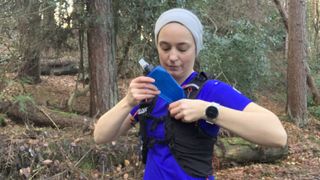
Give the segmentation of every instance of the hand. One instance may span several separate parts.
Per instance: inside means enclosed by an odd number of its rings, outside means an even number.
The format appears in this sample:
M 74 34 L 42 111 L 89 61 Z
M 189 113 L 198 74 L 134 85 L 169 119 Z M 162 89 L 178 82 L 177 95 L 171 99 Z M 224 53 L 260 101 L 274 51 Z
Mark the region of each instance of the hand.
M 157 95 L 161 93 L 160 92 L 154 84 L 151 84 L 156 81 L 152 78 L 144 76 L 140 76 L 132 80 L 130 84 L 125 98 L 126 98 L 128 102 L 132 107 L 138 104 L 143 100 L 153 98 Z
M 210 104 L 211 103 L 202 100 L 192 99 L 184 99 L 177 101 L 170 104 L 168 109 L 170 113 L 171 116 L 178 120 L 180 120 L 184 122 L 189 123 L 196 121 L 200 119 L 204 119 L 206 117 L 205 114 L 205 110 Z

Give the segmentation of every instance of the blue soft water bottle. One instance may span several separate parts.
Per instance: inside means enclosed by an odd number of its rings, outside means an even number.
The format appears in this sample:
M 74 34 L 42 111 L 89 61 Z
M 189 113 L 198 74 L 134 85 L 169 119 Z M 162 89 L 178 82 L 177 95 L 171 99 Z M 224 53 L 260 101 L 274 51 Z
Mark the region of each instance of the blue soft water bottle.
M 160 91 L 161 92 L 159 96 L 169 103 L 176 101 L 180 99 L 185 98 L 185 94 L 183 89 L 182 88 L 176 81 L 162 66 L 158 66 L 154 67 L 148 63 L 143 59 L 143 58 L 139 60 L 139 63 L 144 70 L 145 74 L 150 77 L 154 78 L 155 80 L 154 84 Z

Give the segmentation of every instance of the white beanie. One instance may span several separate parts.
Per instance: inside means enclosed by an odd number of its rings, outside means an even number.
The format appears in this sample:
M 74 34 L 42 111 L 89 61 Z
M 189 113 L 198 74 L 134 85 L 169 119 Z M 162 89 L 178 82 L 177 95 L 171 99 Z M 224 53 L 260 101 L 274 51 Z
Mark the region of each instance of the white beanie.
M 167 25 L 169 23 L 173 22 L 177 22 L 185 26 L 192 34 L 195 41 L 196 48 L 197 54 L 198 55 L 203 46 L 203 27 L 200 21 L 196 15 L 190 11 L 185 9 L 179 8 L 175 8 L 169 10 L 162 13 L 156 22 L 154 31 L 155 37 L 155 42 L 157 46 L 158 38 L 158 34 L 163 26 Z

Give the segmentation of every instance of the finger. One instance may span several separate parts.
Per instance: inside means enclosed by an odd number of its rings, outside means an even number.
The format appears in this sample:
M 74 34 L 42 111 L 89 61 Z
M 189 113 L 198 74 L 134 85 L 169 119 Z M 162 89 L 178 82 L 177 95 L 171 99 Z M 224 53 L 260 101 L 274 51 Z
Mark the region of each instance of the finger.
M 173 115 L 173 117 L 176 116 L 180 111 L 181 113 L 181 109 L 179 107 L 175 107 L 170 109 L 169 110 L 169 111 L 172 117 Z
M 131 88 L 131 93 L 134 98 L 137 99 L 141 100 L 142 99 L 151 98 L 155 97 L 155 96 L 160 94 L 160 91 L 159 90 L 149 89 L 141 89 L 133 88 L 132 90 Z
M 173 117 L 177 120 L 180 120 L 184 122 L 184 114 L 182 112 L 180 112 L 178 113 Z
M 144 76 L 141 76 L 136 78 L 131 81 L 130 86 L 132 88 L 147 88 L 157 90 L 157 88 L 153 83 L 156 81 L 152 78 Z
M 139 94 L 135 96 L 135 100 L 136 99 L 140 101 L 147 99 L 150 99 L 155 97 L 155 95 L 149 94 Z
M 156 80 L 150 77 L 144 76 L 140 76 L 132 80 L 132 82 L 137 83 L 154 83 L 155 81 Z
M 147 89 L 138 89 L 137 92 L 137 94 L 146 95 L 156 95 L 160 94 L 160 91 L 159 90 Z
M 139 83 L 132 85 L 133 88 L 142 89 L 147 89 L 155 91 L 158 91 L 158 89 L 154 84 L 148 83 Z
M 170 110 L 178 107 L 181 103 L 180 101 L 176 101 L 170 104 L 169 105 L 168 109 Z

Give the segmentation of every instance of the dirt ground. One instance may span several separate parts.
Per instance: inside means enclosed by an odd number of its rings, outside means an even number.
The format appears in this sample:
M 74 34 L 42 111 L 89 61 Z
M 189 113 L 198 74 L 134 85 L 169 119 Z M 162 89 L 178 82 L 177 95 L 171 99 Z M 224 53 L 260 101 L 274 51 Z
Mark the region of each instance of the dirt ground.
M 94 144 L 92 136 L 92 131 L 76 128 L 69 128 L 59 129 L 48 127 L 37 127 L 27 122 L 18 123 L 6 117 L 6 125 L 0 127 L 0 162 L 5 164 L 1 165 L 0 179 L 118 179 L 141 179 L 143 172 L 143 166 L 139 160 L 137 146 L 138 137 L 136 129 L 131 130 L 128 136 L 124 137 L 117 141 L 106 145 L 98 145 Z M 272 164 L 261 163 L 257 164 L 238 165 L 236 164 L 232 167 L 215 167 L 215 175 L 217 179 L 311 179 L 320 179 L 320 121 L 314 117 L 310 116 L 310 123 L 307 128 L 301 129 L 297 127 L 292 123 L 288 121 L 284 111 L 284 105 L 278 102 L 272 101 L 266 94 L 265 96 L 259 95 L 257 103 L 267 107 L 277 114 L 282 121 L 288 134 L 288 143 L 289 153 L 287 157 Z M 70 95 L 75 88 L 76 76 L 43 76 L 41 84 L 35 85 L 26 85 L 25 89 L 35 100 L 38 104 L 59 109 L 66 109 L 66 103 Z M 87 94 L 75 100 L 74 107 L 75 111 L 81 114 L 88 112 L 89 104 L 89 96 Z M 124 94 L 128 80 L 120 81 L 119 85 L 122 95 Z M 84 88 L 79 83 L 78 88 Z

